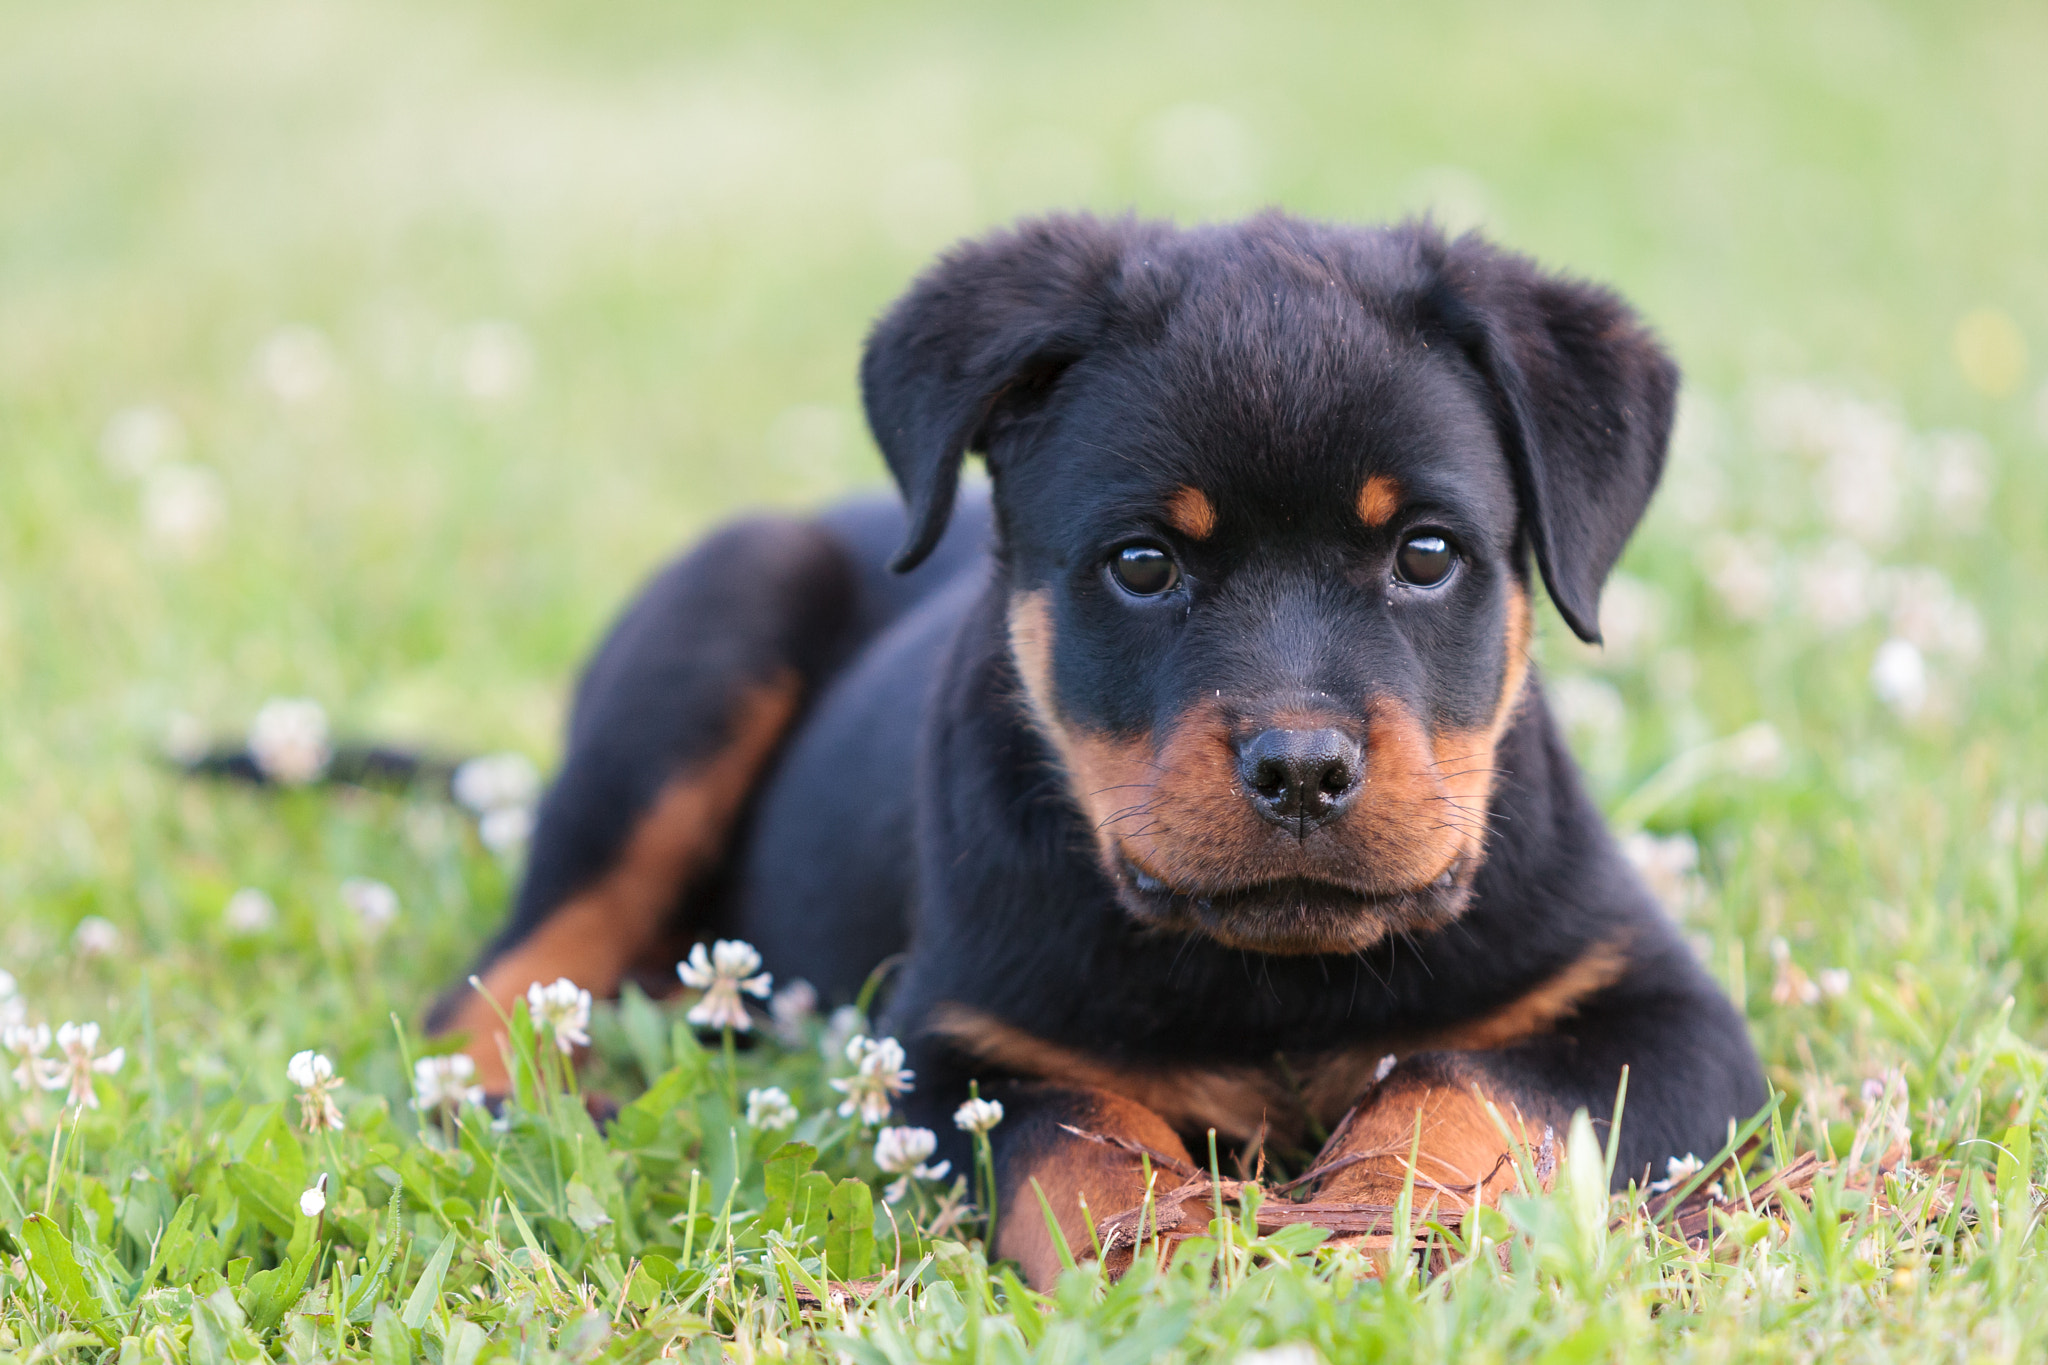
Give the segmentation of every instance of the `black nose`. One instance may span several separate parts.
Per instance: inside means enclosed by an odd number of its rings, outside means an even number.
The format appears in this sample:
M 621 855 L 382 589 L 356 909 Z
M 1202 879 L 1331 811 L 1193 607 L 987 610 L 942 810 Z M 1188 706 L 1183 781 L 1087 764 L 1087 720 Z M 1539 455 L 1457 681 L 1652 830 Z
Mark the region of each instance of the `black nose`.
M 1250 799 L 1263 817 L 1277 824 L 1292 826 L 1299 832 L 1332 819 L 1350 803 L 1362 784 L 1364 769 L 1362 750 L 1356 740 L 1336 729 L 1304 730 L 1270 729 L 1251 738 L 1239 747 L 1239 773 Z

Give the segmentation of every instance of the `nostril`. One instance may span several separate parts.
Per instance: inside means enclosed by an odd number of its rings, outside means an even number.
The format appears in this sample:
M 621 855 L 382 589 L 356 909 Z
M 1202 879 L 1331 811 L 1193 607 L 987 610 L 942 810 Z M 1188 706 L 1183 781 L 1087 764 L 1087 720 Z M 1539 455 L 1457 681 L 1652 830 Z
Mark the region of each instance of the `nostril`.
M 1346 805 L 1362 780 L 1363 762 L 1357 743 L 1340 730 L 1272 730 L 1261 732 L 1240 747 L 1240 775 L 1248 795 L 1264 817 L 1301 828 L 1329 818 Z
M 1258 761 L 1254 767 L 1249 782 L 1251 789 L 1259 795 L 1268 799 L 1278 799 L 1284 795 L 1289 785 L 1289 776 L 1285 764 L 1279 759 L 1268 757 Z

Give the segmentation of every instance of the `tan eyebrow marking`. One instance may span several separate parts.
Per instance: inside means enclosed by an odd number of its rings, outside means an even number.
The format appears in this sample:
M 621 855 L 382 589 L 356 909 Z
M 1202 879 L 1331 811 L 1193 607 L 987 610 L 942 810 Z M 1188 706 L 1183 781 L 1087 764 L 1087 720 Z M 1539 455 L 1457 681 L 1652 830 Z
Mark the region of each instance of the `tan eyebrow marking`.
M 1375 474 L 1367 479 L 1358 497 L 1357 510 L 1361 519 L 1368 527 L 1377 528 L 1386 524 L 1398 509 L 1400 498 L 1399 485 L 1389 476 Z
M 1206 495 L 1192 486 L 1182 486 L 1169 498 L 1167 506 L 1169 522 L 1179 531 L 1194 540 L 1206 540 L 1214 531 L 1217 520 L 1216 510 Z

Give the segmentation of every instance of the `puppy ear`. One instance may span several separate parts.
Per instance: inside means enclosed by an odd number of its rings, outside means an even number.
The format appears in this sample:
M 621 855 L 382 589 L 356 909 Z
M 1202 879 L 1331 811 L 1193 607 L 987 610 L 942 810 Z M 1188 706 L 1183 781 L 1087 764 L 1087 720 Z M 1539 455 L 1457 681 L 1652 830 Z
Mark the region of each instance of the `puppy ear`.
M 1633 311 L 1608 289 L 1543 273 L 1533 263 L 1467 235 L 1445 247 L 1435 312 L 1486 377 L 1496 397 L 1524 520 L 1542 578 L 1560 614 L 1582 640 L 1598 644 L 1600 589 L 1643 513 L 1664 467 L 1679 378 L 1677 367 Z
M 1107 223 L 1085 216 L 1058 216 L 1030 221 L 953 249 L 922 276 L 870 331 L 861 367 L 862 394 L 870 425 L 910 510 L 908 536 L 890 567 L 901 573 L 917 566 L 937 544 L 950 517 L 964 455 L 971 450 L 986 453 L 1005 428 L 1037 407 L 1060 373 L 1098 342 L 1106 325 L 1113 288 L 1127 243 L 1137 229 L 1129 220 Z

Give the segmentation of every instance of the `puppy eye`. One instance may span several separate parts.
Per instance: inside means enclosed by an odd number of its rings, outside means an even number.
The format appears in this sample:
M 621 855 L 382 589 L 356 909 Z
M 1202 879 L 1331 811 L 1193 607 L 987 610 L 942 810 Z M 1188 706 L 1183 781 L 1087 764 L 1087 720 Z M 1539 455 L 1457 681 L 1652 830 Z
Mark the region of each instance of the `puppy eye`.
M 1109 573 L 1121 588 L 1135 596 L 1146 597 L 1158 596 L 1171 590 L 1179 581 L 1179 571 L 1171 556 L 1159 546 L 1147 543 L 1138 543 L 1122 547 L 1113 553 L 1109 563 Z
M 1400 547 L 1395 558 L 1396 577 L 1400 582 L 1419 587 L 1433 587 L 1443 582 L 1455 566 L 1456 556 L 1445 537 L 1436 532 L 1424 532 L 1409 537 Z

